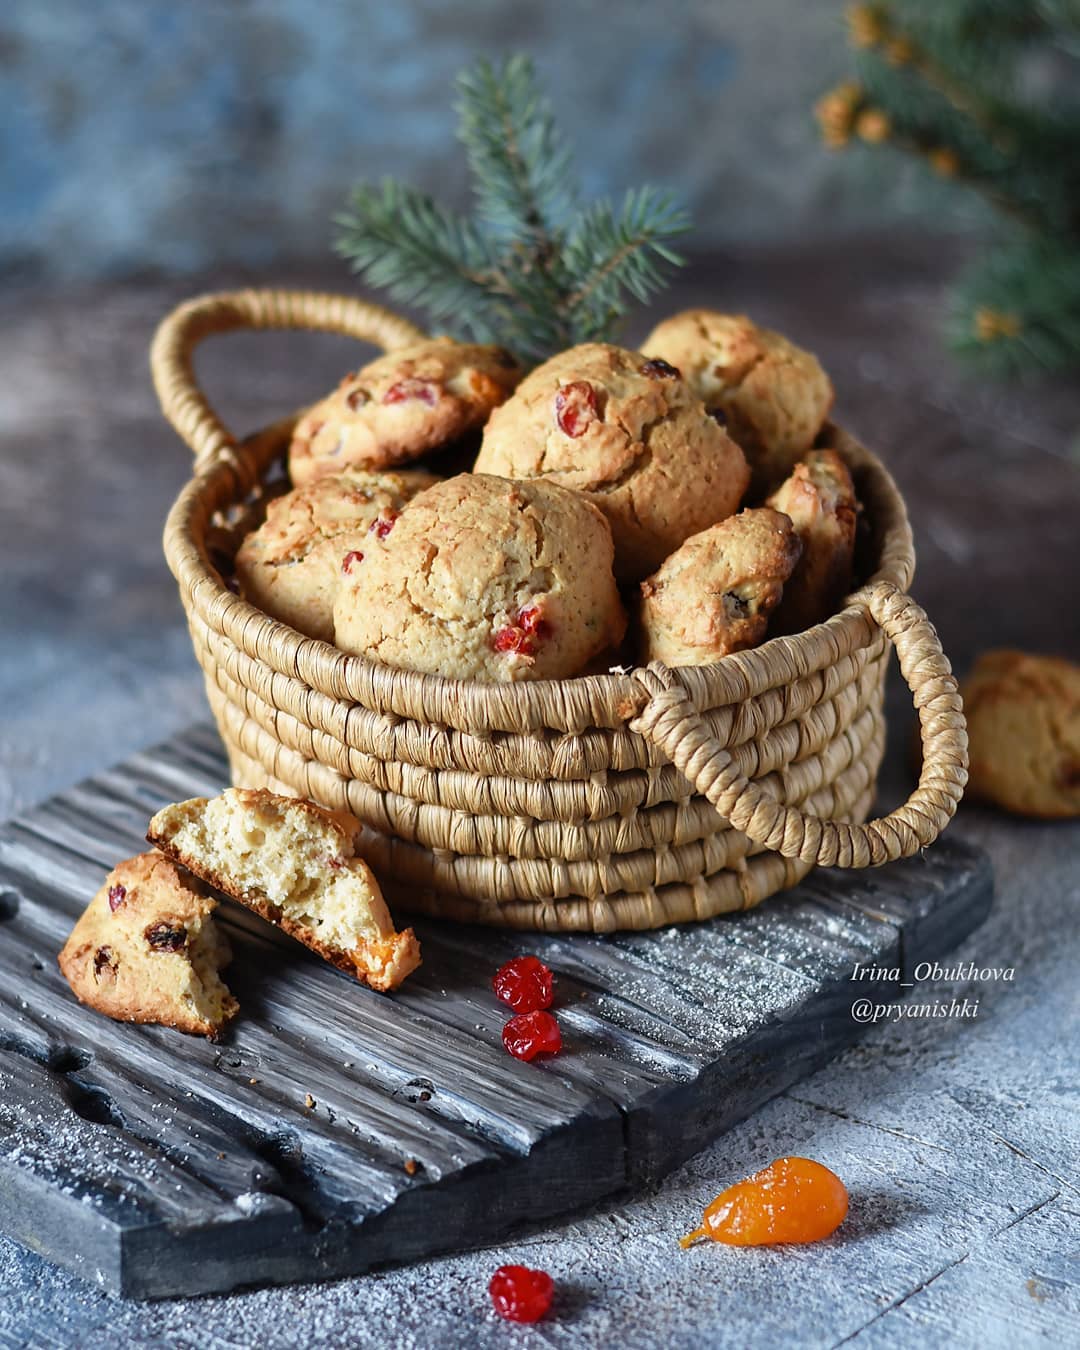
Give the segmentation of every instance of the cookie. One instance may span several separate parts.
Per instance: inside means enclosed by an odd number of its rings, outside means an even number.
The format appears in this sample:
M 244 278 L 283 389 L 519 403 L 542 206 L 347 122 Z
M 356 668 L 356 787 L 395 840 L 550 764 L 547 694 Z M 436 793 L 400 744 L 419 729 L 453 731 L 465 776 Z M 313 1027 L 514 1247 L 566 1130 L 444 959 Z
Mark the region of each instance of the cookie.
M 820 622 L 835 612 L 852 585 L 857 513 L 857 501 L 851 475 L 842 457 L 834 450 L 810 451 L 776 492 L 767 499 L 767 505 L 790 516 L 803 547 L 801 559 L 784 590 L 783 599 L 769 627 L 772 633 L 795 633 Z
M 397 472 L 357 473 L 323 476 L 270 502 L 263 525 L 245 537 L 236 555 L 235 570 L 243 596 L 266 613 L 310 637 L 333 642 L 333 604 L 342 575 L 354 567 L 366 547 L 369 533 L 383 530 L 412 496 L 436 482 L 436 477 L 418 470 Z
M 1080 817 L 1080 666 L 1066 660 L 1009 650 L 995 650 L 982 653 L 967 679 L 960 686 L 967 723 L 970 761 L 967 793 L 1017 814 L 1047 819 Z
M 770 615 L 780 602 L 784 586 L 800 558 L 801 544 L 788 517 L 768 508 L 746 510 L 692 537 L 641 585 L 640 621 L 645 660 L 658 660 L 672 666 L 708 664 L 727 654 L 756 646 L 764 639 Z
M 195 798 L 161 809 L 150 822 L 148 839 L 196 875 L 282 929 L 328 961 L 381 992 L 396 988 L 420 963 L 419 945 L 411 929 L 396 932 L 374 875 L 354 850 L 360 823 L 346 813 L 332 812 L 305 800 L 280 796 L 263 789 L 229 789 L 216 799 Z
M 608 518 L 614 540 L 617 577 L 636 582 L 654 570 L 685 539 L 737 510 L 750 477 L 742 451 L 711 416 L 674 367 L 612 345 L 594 343 L 577 346 L 550 359 L 527 376 L 514 395 L 493 413 L 485 429 L 476 471 L 517 479 L 541 478 L 586 494 Z
M 153 850 L 124 861 L 111 872 L 78 921 L 59 956 L 59 967 L 79 1001 L 116 1020 L 158 1024 L 213 1038 L 239 1009 L 218 973 L 231 959 L 229 944 L 211 917 L 218 903 L 205 895 L 197 882 L 160 853 Z
M 708 409 L 725 423 L 732 437 L 745 451 L 753 472 L 751 495 L 758 498 L 788 474 L 795 462 L 811 447 L 830 410 L 834 396 L 832 384 L 815 356 L 774 331 L 758 327 L 746 315 L 730 315 L 698 308 L 682 312 L 662 321 L 641 345 L 644 352 L 675 364 Z
M 511 354 L 501 347 L 459 343 L 444 338 L 427 340 L 387 353 L 344 379 L 336 391 L 312 407 L 297 423 L 288 454 L 289 473 L 296 487 L 322 475 L 350 469 L 377 470 L 398 466 L 449 444 L 487 421 L 490 411 L 505 400 L 521 379 L 521 371 Z
M 343 581 L 333 612 L 338 647 L 399 668 L 439 674 L 450 678 L 503 681 L 577 676 L 592 658 L 621 639 L 626 621 L 612 572 L 612 536 L 603 514 L 582 495 L 543 481 L 515 482 L 496 476 L 473 474 L 446 480 L 418 495 L 404 508 L 393 527 Z

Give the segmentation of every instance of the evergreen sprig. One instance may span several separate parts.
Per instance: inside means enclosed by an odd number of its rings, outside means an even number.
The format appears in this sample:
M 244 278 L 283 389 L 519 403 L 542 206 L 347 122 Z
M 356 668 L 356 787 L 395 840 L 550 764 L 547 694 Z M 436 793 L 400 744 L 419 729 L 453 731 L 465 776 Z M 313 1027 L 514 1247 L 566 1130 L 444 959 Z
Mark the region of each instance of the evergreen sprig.
M 1080 328 L 1076 301 L 1080 291 L 1080 104 L 1068 94 L 1080 55 L 1080 2 L 1074 0 L 879 0 L 848 7 L 849 38 L 856 54 L 856 80 L 825 95 L 817 110 L 826 142 L 836 148 L 856 140 L 917 155 L 940 176 L 964 185 L 985 197 L 1001 220 L 1001 241 L 984 262 L 969 271 L 957 288 L 951 327 L 955 345 L 994 374 L 1080 365 Z M 1030 82 L 1031 60 L 1042 59 L 1043 86 Z
M 688 217 L 669 195 L 648 186 L 628 193 L 620 206 L 601 200 L 582 210 L 570 153 L 528 59 L 517 54 L 497 66 L 482 59 L 458 78 L 459 137 L 465 149 L 477 207 L 476 220 L 450 212 L 425 194 L 392 181 L 355 187 L 347 211 L 337 217 L 336 249 L 369 284 L 388 290 L 395 299 L 427 309 L 437 322 L 480 341 L 501 341 L 525 360 L 538 360 L 578 342 L 611 338 L 631 299 L 643 302 L 664 285 L 668 271 L 683 262 L 669 242 L 690 227 Z

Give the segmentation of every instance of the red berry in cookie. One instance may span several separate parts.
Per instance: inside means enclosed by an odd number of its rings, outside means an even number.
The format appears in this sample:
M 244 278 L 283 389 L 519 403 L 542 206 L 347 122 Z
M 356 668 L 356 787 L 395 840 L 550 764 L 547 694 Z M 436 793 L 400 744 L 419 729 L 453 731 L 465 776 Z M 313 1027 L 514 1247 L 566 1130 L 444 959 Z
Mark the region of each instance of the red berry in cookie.
M 539 1054 L 558 1054 L 562 1048 L 562 1040 L 560 1028 L 554 1016 L 547 1011 L 537 1010 L 512 1017 L 504 1027 L 502 1035 L 504 1047 L 513 1057 L 529 1062 Z
M 387 513 L 379 516 L 371 525 L 370 530 L 373 533 L 381 540 L 385 539 L 392 529 L 397 519 L 397 513 Z
M 513 959 L 501 967 L 493 979 L 493 989 L 497 997 L 514 1009 L 518 1013 L 527 1013 L 550 1007 L 553 996 L 553 979 L 551 970 L 535 956 L 528 955 Z
M 127 892 L 125 887 L 120 884 L 113 884 L 108 891 L 108 902 L 110 910 L 114 912 L 121 906 L 126 898 Z
M 353 566 L 363 561 L 364 557 L 363 551 L 352 550 L 344 555 L 341 566 L 342 573 L 347 575 L 351 573 Z
M 435 384 L 430 381 L 412 377 L 407 377 L 396 382 L 388 388 L 382 399 L 384 406 L 414 400 L 418 400 L 433 408 L 438 400 L 439 393 Z
M 187 931 L 184 927 L 172 925 L 166 922 L 162 922 L 151 926 L 146 931 L 145 936 L 148 944 L 154 951 L 175 952 L 183 950 L 187 943 Z
M 518 1265 L 505 1265 L 496 1270 L 489 1283 L 489 1293 L 496 1312 L 506 1320 L 519 1323 L 533 1323 L 544 1317 L 550 1308 L 554 1293 L 554 1282 L 549 1274 Z
M 558 426 L 568 437 L 575 438 L 581 437 L 598 416 L 596 391 L 591 384 L 585 381 L 574 381 L 562 386 L 555 395 L 554 403 L 555 415 Z

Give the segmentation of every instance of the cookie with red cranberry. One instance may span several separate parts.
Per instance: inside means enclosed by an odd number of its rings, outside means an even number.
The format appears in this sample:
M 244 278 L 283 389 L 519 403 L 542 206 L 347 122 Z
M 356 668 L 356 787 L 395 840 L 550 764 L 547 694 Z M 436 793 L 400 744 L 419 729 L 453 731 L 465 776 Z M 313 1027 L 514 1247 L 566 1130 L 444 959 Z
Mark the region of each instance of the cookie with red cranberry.
M 802 553 L 800 541 L 788 517 L 767 507 L 743 511 L 687 540 L 654 575 L 641 583 L 640 620 L 645 660 L 659 660 L 671 666 L 708 664 L 727 654 L 756 646 L 764 639 L 770 616 L 780 602 L 783 590 Z
M 485 429 L 476 471 L 518 479 L 542 478 L 586 494 L 607 517 L 614 539 L 617 575 L 623 580 L 641 580 L 686 538 L 737 510 L 750 477 L 743 453 L 704 407 L 675 366 L 611 345 L 590 342 L 561 353 L 534 370 L 505 404 L 493 413 Z
M 375 470 L 391 468 L 447 446 L 485 423 L 493 408 L 502 403 L 516 387 L 522 373 L 512 355 L 498 346 L 459 343 L 444 338 L 427 340 L 387 353 L 344 379 L 336 391 L 310 409 L 297 423 L 288 454 L 289 472 L 295 486 L 320 476 L 352 469 Z
M 832 384 L 815 356 L 778 333 L 756 325 L 749 317 L 699 309 L 683 311 L 661 322 L 641 345 L 646 355 L 667 360 L 679 368 L 694 391 L 745 451 L 753 473 L 751 492 L 756 495 L 774 487 L 812 445 L 831 408 L 834 396 Z
M 211 918 L 218 902 L 204 894 L 200 883 L 160 853 L 154 850 L 123 861 L 111 872 L 78 921 L 59 956 L 59 967 L 79 1001 L 116 1020 L 158 1024 L 213 1038 L 238 1010 L 238 1005 L 218 974 L 231 958 L 228 942 Z
M 850 472 L 841 456 L 834 450 L 810 451 L 776 492 L 768 498 L 767 505 L 789 516 L 802 543 L 802 557 L 787 585 L 769 630 L 774 633 L 794 633 L 820 622 L 835 612 L 844 596 L 851 590 L 858 504 Z
M 490 475 L 468 474 L 441 482 L 416 496 L 402 511 L 391 530 L 365 553 L 364 561 L 342 580 L 334 611 L 336 642 L 340 649 L 397 667 L 462 679 L 513 681 L 577 676 L 595 655 L 622 639 L 625 618 L 612 571 L 613 549 L 610 529 L 602 513 L 582 495 L 543 481 L 516 482 Z
M 359 473 L 322 476 L 270 502 L 264 523 L 243 540 L 234 564 L 243 596 L 268 614 L 308 636 L 333 642 L 333 604 L 341 578 L 362 560 L 370 537 L 386 529 L 409 499 L 438 480 L 434 476 L 417 470 Z

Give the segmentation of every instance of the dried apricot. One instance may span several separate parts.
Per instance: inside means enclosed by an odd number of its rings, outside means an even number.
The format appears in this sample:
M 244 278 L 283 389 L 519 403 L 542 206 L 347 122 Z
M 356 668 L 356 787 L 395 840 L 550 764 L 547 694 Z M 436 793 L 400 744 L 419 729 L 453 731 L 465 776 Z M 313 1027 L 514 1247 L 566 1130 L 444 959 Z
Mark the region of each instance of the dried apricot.
M 782 1157 L 752 1176 L 726 1189 L 704 1210 L 703 1225 L 679 1240 L 685 1249 L 701 1238 L 738 1246 L 809 1243 L 828 1237 L 840 1226 L 848 1211 L 848 1193 L 841 1179 L 820 1163 L 800 1157 Z

